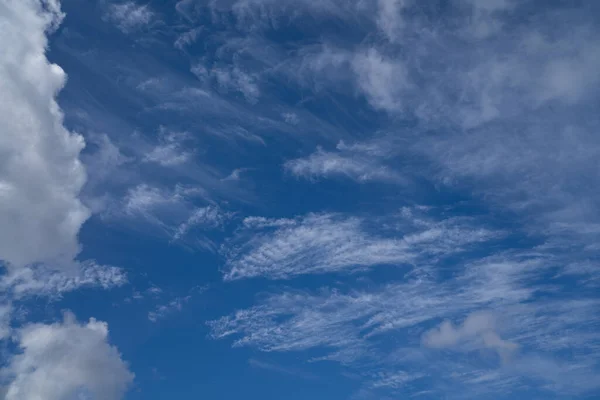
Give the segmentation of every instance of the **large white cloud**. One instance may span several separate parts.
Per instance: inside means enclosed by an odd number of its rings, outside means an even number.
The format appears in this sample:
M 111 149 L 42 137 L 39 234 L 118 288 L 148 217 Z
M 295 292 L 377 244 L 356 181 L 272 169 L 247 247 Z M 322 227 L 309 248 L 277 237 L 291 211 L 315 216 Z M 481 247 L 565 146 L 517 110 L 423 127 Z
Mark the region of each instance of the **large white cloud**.
M 12 358 L 7 366 L 1 370 L 2 379 L 10 381 L 5 388 L 3 400 L 32 400 L 36 399 L 55 400 L 64 400 L 78 398 L 88 398 L 112 400 L 121 398 L 128 385 L 132 382 L 133 377 L 116 348 L 107 343 L 108 327 L 106 323 L 91 318 L 88 323 L 79 324 L 71 314 L 66 314 L 64 322 L 49 325 L 41 324 L 33 324 L 20 329 L 17 334 L 18 344 L 22 352 Z
M 46 33 L 57 26 L 63 17 L 57 0 L 5 0 L 0 7 L 0 49 L 0 121 L 0 228 L 0 259 L 16 267 L 41 262 L 59 265 L 72 261 L 80 249 L 77 235 L 82 224 L 89 217 L 89 212 L 77 197 L 86 179 L 85 169 L 78 159 L 84 144 L 82 137 L 67 131 L 63 125 L 63 115 L 55 99 L 65 82 L 65 73 L 59 66 L 49 62 L 46 57 L 47 40 Z

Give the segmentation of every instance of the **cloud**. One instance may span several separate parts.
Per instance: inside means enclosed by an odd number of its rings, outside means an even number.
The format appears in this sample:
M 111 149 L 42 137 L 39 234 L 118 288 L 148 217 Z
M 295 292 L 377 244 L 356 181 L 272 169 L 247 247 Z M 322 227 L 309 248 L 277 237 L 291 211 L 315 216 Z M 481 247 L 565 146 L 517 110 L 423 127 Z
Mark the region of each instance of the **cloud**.
M 400 33 L 400 29 L 403 23 L 401 13 L 407 2 L 406 0 L 378 0 L 378 7 L 377 26 L 382 31 L 389 41 L 394 42 L 401 40 Z
M 242 70 L 237 66 L 233 66 L 215 67 L 208 69 L 202 64 L 196 64 L 191 70 L 193 74 L 197 76 L 200 81 L 204 83 L 208 83 L 213 80 L 221 92 L 226 93 L 230 91 L 241 93 L 249 103 L 256 103 L 260 95 L 260 90 L 256 77 Z
M 288 279 L 296 275 L 348 271 L 358 269 L 369 268 L 375 265 L 410 265 L 419 261 L 432 260 L 438 257 L 458 252 L 470 244 L 491 240 L 500 233 L 479 228 L 473 229 L 466 223 L 456 220 L 450 220 L 429 224 L 425 221 L 414 217 L 407 212 L 397 222 L 408 216 L 409 221 L 403 221 L 410 227 L 404 232 L 397 232 L 390 236 L 381 236 L 369 232 L 367 223 L 360 218 L 331 214 L 310 214 L 293 222 L 286 220 L 270 220 L 252 219 L 245 221 L 247 227 L 257 229 L 276 227 L 277 229 L 264 232 L 250 230 L 239 234 L 237 238 L 224 247 L 224 253 L 227 257 L 225 279 L 230 280 L 262 276 L 272 279 Z
M 155 310 L 148 312 L 148 319 L 152 322 L 157 322 L 158 320 L 166 318 L 167 316 L 171 314 L 182 310 L 184 304 L 188 302 L 191 298 L 191 296 L 184 297 L 179 297 L 172 300 L 165 304 L 157 306 Z
M 173 314 L 177 312 L 181 312 L 184 305 L 190 301 L 194 295 L 203 294 L 208 288 L 208 286 L 196 286 L 189 290 L 188 295 L 176 297 L 164 304 L 160 304 L 153 310 L 148 313 L 148 318 L 151 322 L 155 323 L 162 319 L 164 319 Z
M 147 184 L 140 184 L 129 189 L 124 198 L 113 204 L 103 216 L 110 221 L 115 221 L 122 224 L 127 223 L 130 228 L 136 230 L 142 230 L 146 234 L 152 234 L 166 238 L 171 242 L 197 249 L 200 248 L 213 253 L 218 249 L 211 237 L 212 233 L 221 231 L 226 223 L 233 217 L 234 213 L 223 209 L 211 200 L 206 190 L 196 187 L 177 185 L 173 189 L 151 186 Z
M 139 5 L 132 1 L 124 1 L 126 2 L 115 4 L 117 3 L 110 4 L 107 8 L 104 18 L 109 21 L 113 22 L 123 33 L 130 33 L 139 30 L 151 24 L 154 18 L 154 12 L 146 5 Z
M 121 399 L 134 377 L 122 359 L 117 349 L 108 343 L 108 327 L 106 323 L 92 319 L 83 324 L 79 324 L 72 314 L 66 313 L 64 322 L 47 325 L 43 324 L 31 324 L 17 330 L 15 338 L 21 352 L 13 356 L 0 371 L 1 376 L 8 382 L 3 399 L 8 400 L 35 399 L 64 400 L 90 396 L 110 400 Z
M 297 221 L 293 219 L 281 218 L 277 219 L 251 216 L 244 218 L 243 223 L 244 227 L 252 229 L 259 229 L 272 227 L 276 227 L 293 226 L 297 224 Z
M 381 285 L 369 284 L 366 289 L 324 288 L 317 290 L 283 290 L 258 298 L 257 304 L 209 323 L 214 338 L 234 337 L 234 346 L 249 346 L 268 352 L 292 352 L 309 351 L 306 356 L 313 360 L 338 361 L 357 374 L 377 368 L 379 374 L 365 377 L 368 390 L 416 391 L 413 381 L 425 384 L 436 394 L 495 395 L 512 392 L 515 387 L 534 388 L 538 381 L 560 395 L 580 395 L 598 389 L 597 381 L 593 377 L 599 367 L 593 363 L 600 351 L 600 338 L 595 311 L 599 304 L 595 292 L 582 289 L 577 298 L 570 298 L 570 288 L 546 279 L 573 256 L 563 254 L 563 249 L 546 248 L 499 251 L 494 245 L 473 243 L 473 251 L 477 258 L 448 264 L 429 259 L 412 263 L 402 280 Z M 562 376 L 552 373 L 547 376 L 539 371 L 540 360 L 547 360 L 548 364 L 571 372 Z M 410 208 L 404 212 L 413 224 L 431 229 L 436 222 L 415 218 L 419 211 Z M 501 362 L 497 363 L 480 350 L 496 351 Z M 309 263 L 311 254 L 318 254 L 319 260 L 328 260 L 321 254 L 312 250 L 301 262 Z M 280 225 L 289 228 L 303 225 L 302 219 Z M 397 221 L 398 229 L 406 229 L 406 222 Z M 475 352 L 474 356 L 463 357 L 457 354 Z M 279 263 L 284 271 L 287 266 L 284 261 Z M 450 320 L 463 320 L 458 326 Z M 442 348 L 456 351 L 442 353 Z M 277 225 L 265 229 L 278 230 Z M 277 252 L 264 251 L 271 256 Z
M 143 161 L 156 163 L 164 167 L 171 167 L 186 163 L 190 159 L 194 152 L 185 149 L 191 146 L 186 146 L 186 142 L 190 139 L 188 134 L 183 132 L 171 132 L 161 127 L 159 134 L 159 144 L 146 153 Z
M 229 175 L 222 179 L 222 181 L 239 181 L 241 178 L 241 174 L 249 169 L 245 168 L 237 168 L 233 170 Z
M 42 266 L 26 267 L 8 270 L 0 279 L 0 290 L 10 293 L 16 298 L 31 296 L 60 296 L 64 293 L 87 287 L 95 287 L 109 289 L 121 286 L 128 282 L 126 273 L 123 269 L 111 266 L 100 265 L 92 261 L 81 262 L 77 269 L 69 271 L 59 271 Z
M 173 236 L 173 240 L 177 240 L 182 238 L 185 235 L 194 227 L 200 227 L 204 229 L 213 229 L 220 228 L 226 221 L 232 217 L 232 213 L 224 212 L 218 207 L 212 206 L 208 206 L 195 209 L 185 222 L 181 223 Z
M 334 177 L 339 176 L 348 178 L 362 183 L 366 182 L 375 181 L 391 183 L 406 183 L 406 180 L 397 172 L 383 163 L 382 157 L 374 157 L 370 149 L 359 144 L 348 146 L 343 141 L 337 144 L 337 152 L 329 152 L 319 148 L 313 153 L 307 157 L 288 161 L 284 164 L 284 168 L 293 175 L 305 178 Z
M 9 337 L 11 330 L 10 326 L 13 308 L 12 309 L 12 304 L 8 303 L 6 304 L 0 304 L 0 341 L 4 340 L 5 338 Z
M 476 339 L 482 342 L 478 345 L 496 350 L 502 356 L 506 355 L 506 352 L 510 352 L 516 349 L 517 345 L 508 341 L 502 340 L 496 332 L 495 319 L 491 313 L 481 312 L 469 314 L 460 326 L 456 327 L 448 320 L 444 321 L 439 327 L 428 331 L 422 336 L 422 341 L 425 346 L 439 349 L 446 348 L 453 348 L 463 342 Z
M 194 28 L 179 35 L 174 44 L 175 47 L 181 50 L 185 49 L 188 46 L 194 43 L 197 39 L 199 35 L 203 30 L 202 26 L 197 28 Z
M 314 361 L 323 360 L 337 361 L 356 373 L 375 369 L 381 372 L 366 379 L 370 388 L 399 390 L 417 379 L 435 393 L 452 395 L 484 393 L 498 395 L 511 392 L 518 385 L 531 388 L 532 379 L 552 386 L 557 394 L 582 394 L 597 389 L 598 385 L 590 371 L 597 371 L 597 365 L 592 365 L 600 349 L 597 322 L 594 315 L 598 300 L 577 301 L 549 300 L 543 303 L 517 298 L 499 298 L 482 306 L 478 301 L 479 281 L 436 281 L 434 270 L 424 268 L 413 278 L 407 277 L 406 281 L 360 290 L 285 291 L 261 297 L 260 303 L 209 323 L 214 338 L 234 337 L 234 346 L 248 346 L 267 352 L 291 352 L 310 351 L 305 355 Z M 444 348 L 469 352 L 482 349 L 489 349 L 498 353 L 502 362 L 495 365 L 482 354 L 465 358 L 452 353 L 439 352 Z M 559 365 L 571 373 L 562 377 L 554 373 L 547 376 L 539 371 L 539 363 L 532 360 L 546 359 L 549 365 Z M 468 317 L 458 327 L 446 321 L 433 330 L 430 325 L 442 318 L 458 318 L 466 313 Z M 494 308 L 494 313 L 502 316 L 500 324 L 485 309 Z M 514 282 L 515 288 L 529 284 Z M 486 290 L 494 290 L 494 284 L 489 284 Z M 515 352 L 517 345 L 523 352 Z
M 66 75 L 58 65 L 49 63 L 46 57 L 47 40 L 46 33 L 58 26 L 63 16 L 57 1 L 9 0 L 0 11 L 0 19 L 4 31 L 0 44 L 3 49 L 0 59 L 0 118 L 3 122 L 0 128 L 0 258 L 18 268 L 32 263 L 45 262 L 57 266 L 70 263 L 80 250 L 77 236 L 81 226 L 91 213 L 78 198 L 80 191 L 86 180 L 85 171 L 79 159 L 80 152 L 85 145 L 82 137 L 66 130 L 63 125 L 63 115 L 55 99 L 65 82 Z
M 404 106 L 403 101 L 404 94 L 407 88 L 411 83 L 408 78 L 408 74 L 407 69 L 404 64 L 400 59 L 389 59 L 384 57 L 375 48 L 370 48 L 366 52 L 357 54 L 352 63 L 353 69 L 355 73 L 359 88 L 363 91 L 370 103 L 374 108 L 386 111 L 397 112 L 402 110 Z

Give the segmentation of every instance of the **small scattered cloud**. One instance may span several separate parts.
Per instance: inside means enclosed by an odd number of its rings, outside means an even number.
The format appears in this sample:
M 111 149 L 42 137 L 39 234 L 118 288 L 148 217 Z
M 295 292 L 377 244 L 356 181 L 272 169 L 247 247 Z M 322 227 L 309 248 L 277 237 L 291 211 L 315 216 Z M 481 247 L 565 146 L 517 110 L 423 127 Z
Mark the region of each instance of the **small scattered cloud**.
M 178 226 L 174 235 L 173 236 L 173 240 L 181 239 L 184 236 L 194 227 L 200 227 L 204 229 L 214 229 L 222 227 L 225 222 L 230 219 L 233 215 L 232 213 L 222 211 L 219 207 L 213 206 L 208 206 L 195 209 L 188 218 L 187 220 Z
M 184 50 L 188 46 L 194 43 L 197 39 L 199 35 L 203 30 L 203 27 L 193 28 L 179 35 L 174 44 L 175 47 L 181 50 Z
M 252 216 L 244 218 L 243 223 L 244 227 L 252 229 L 277 228 L 287 226 L 292 226 L 298 224 L 299 222 L 298 220 L 285 218 L 277 218 L 279 219 L 261 217 Z
M 236 168 L 226 177 L 221 180 L 226 181 L 239 181 L 241 178 L 241 174 L 249 170 L 249 168 Z
M 124 33 L 132 33 L 150 25 L 155 17 L 154 12 L 150 9 L 148 5 L 142 5 L 132 1 L 126 1 L 122 3 L 115 3 L 108 5 L 104 18 L 113 23 Z
M 334 177 L 345 177 L 362 183 L 369 182 L 379 182 L 405 184 L 409 181 L 397 171 L 385 164 L 385 157 L 382 157 L 381 151 L 374 154 L 368 144 L 361 144 L 347 145 L 340 141 L 335 152 L 326 151 L 321 148 L 307 157 L 288 161 L 284 164 L 284 168 L 290 173 L 296 176 L 310 179 Z
M 297 114 L 292 112 L 287 112 L 282 114 L 282 117 L 286 123 L 293 125 L 299 125 L 297 124 L 301 121 L 300 120 Z
M 159 144 L 146 153 L 144 157 L 144 162 L 149 162 L 156 163 L 164 167 L 172 167 L 183 164 L 189 161 L 193 154 L 193 151 L 188 150 L 191 146 L 186 145 L 188 144 L 190 138 L 188 134 L 184 132 L 167 131 L 164 127 L 161 127 L 159 134 Z
M 161 319 L 163 319 L 170 315 L 183 309 L 183 305 L 188 302 L 191 298 L 191 296 L 184 297 L 179 297 L 172 300 L 165 304 L 157 306 L 155 310 L 148 312 L 148 319 L 152 322 L 156 322 Z
M 423 344 L 428 347 L 440 349 L 447 348 L 454 348 L 469 341 L 477 341 L 476 345 L 497 351 L 500 356 L 504 357 L 511 352 L 517 349 L 517 344 L 501 339 L 496 331 L 495 318 L 490 312 L 478 312 L 468 315 L 461 325 L 456 327 L 449 321 L 445 321 L 438 327 L 428 331 L 423 335 L 422 340 Z
M 170 316 L 171 315 L 182 311 L 185 304 L 189 303 L 193 296 L 201 294 L 205 292 L 208 288 L 208 286 L 197 286 L 189 290 L 187 295 L 173 298 L 166 303 L 157 305 L 156 308 L 148 313 L 148 320 L 155 323 Z
M 208 68 L 201 64 L 197 64 L 192 67 L 191 71 L 201 82 L 206 83 L 215 82 L 218 89 L 224 93 L 231 92 L 237 92 L 242 94 L 249 103 L 253 104 L 257 102 L 260 96 L 260 89 L 255 75 L 244 71 L 238 66 L 216 67 Z

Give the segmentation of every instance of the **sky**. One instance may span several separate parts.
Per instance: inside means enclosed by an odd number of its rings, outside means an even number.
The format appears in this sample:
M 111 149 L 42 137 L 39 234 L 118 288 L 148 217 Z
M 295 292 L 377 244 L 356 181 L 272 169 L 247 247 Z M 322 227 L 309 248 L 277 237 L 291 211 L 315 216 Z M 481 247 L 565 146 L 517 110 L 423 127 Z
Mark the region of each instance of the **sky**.
M 0 0 L 0 400 L 309 399 L 313 400 L 474 399 L 599 399 L 600 391 L 600 2 L 585 0 Z

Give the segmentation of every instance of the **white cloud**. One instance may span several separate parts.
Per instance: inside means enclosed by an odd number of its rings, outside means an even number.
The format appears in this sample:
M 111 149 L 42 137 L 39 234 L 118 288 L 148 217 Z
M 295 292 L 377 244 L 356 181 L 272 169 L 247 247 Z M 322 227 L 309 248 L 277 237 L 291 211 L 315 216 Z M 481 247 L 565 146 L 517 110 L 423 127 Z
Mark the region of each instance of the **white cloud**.
M 223 212 L 219 207 L 213 206 L 206 206 L 194 210 L 185 222 L 181 223 L 177 228 L 172 240 L 176 240 L 180 239 L 188 233 L 191 228 L 196 227 L 200 227 L 204 229 L 211 229 L 220 228 L 226 221 L 232 217 L 232 213 Z
M 119 29 L 125 33 L 129 33 L 150 25 L 154 18 L 154 12 L 146 5 L 141 5 L 137 4 L 133 1 L 127 1 L 122 3 L 116 4 L 114 3 L 109 5 L 106 11 L 104 18 L 116 24 Z
M 73 315 L 66 313 L 64 322 L 49 325 L 39 324 L 28 325 L 16 331 L 16 341 L 22 353 L 14 355 L 0 372 L 4 380 L 8 382 L 5 388 L 4 400 L 42 399 L 53 400 L 65 400 L 90 396 L 100 399 L 113 400 L 121 399 L 134 376 L 123 361 L 117 349 L 108 343 L 108 327 L 106 323 L 92 319 L 83 325 L 76 322 Z
M 194 28 L 181 34 L 176 40 L 174 44 L 175 47 L 181 50 L 185 49 L 188 46 L 194 43 L 197 39 L 199 34 L 203 31 L 203 27 L 197 27 L 199 28 Z
M 586 295 L 580 300 L 549 299 L 537 302 L 530 287 L 545 288 L 539 282 L 554 267 L 545 260 L 530 269 L 519 267 L 519 256 L 506 256 L 506 266 L 513 260 L 515 265 L 508 280 L 503 279 L 506 269 L 491 269 L 483 280 L 472 274 L 473 266 L 457 267 L 456 279 L 438 279 L 437 273 L 446 273 L 443 268 L 419 266 L 404 281 L 360 290 L 342 289 L 323 289 L 313 292 L 288 290 L 262 297 L 257 305 L 209 323 L 214 338 L 235 337 L 234 346 L 249 346 L 268 352 L 283 352 L 309 350 L 314 360 L 330 360 L 339 362 L 359 373 L 377 368 L 382 372 L 372 378 L 371 388 L 402 388 L 416 378 L 423 379 L 434 393 L 495 393 L 509 392 L 517 385 L 529 385 L 533 378 L 552 386 L 555 393 L 574 395 L 599 388 L 592 372 L 598 368 L 592 365 L 600 352 L 600 338 L 596 313 L 599 301 Z M 540 361 L 545 360 L 549 364 L 571 372 L 562 376 L 553 372 L 547 376 L 539 371 Z M 466 317 L 459 326 L 446 322 L 431 330 L 432 323 L 444 318 L 460 319 Z M 484 348 L 499 353 L 501 362 L 485 359 Z M 446 348 L 472 353 L 467 358 L 456 357 L 456 353 L 438 351 Z M 513 295 L 527 289 L 530 296 Z M 483 301 L 482 292 L 495 293 Z M 492 309 L 499 320 L 486 311 Z M 482 368 L 482 357 L 489 366 Z M 525 351 L 515 353 L 517 345 Z M 538 279 L 532 281 L 532 269 Z M 453 381 L 453 391 L 446 385 Z M 483 262 L 478 268 L 487 269 Z
M 165 318 L 171 314 L 178 312 L 182 310 L 184 304 L 188 302 L 191 298 L 191 296 L 184 297 L 179 297 L 172 300 L 165 304 L 157 306 L 155 310 L 148 312 L 148 319 L 152 322 L 156 322 L 161 319 Z
M 337 152 L 329 152 L 319 148 L 313 153 L 307 157 L 288 161 L 284 164 L 284 168 L 297 177 L 312 178 L 341 176 L 360 182 L 366 182 L 375 181 L 393 183 L 406 183 L 406 181 L 400 174 L 384 164 L 381 158 L 375 157 L 367 149 L 363 148 L 359 145 L 348 146 L 341 142 L 337 146 Z
M 256 103 L 260 95 L 260 91 L 256 76 L 250 73 L 245 72 L 237 66 L 229 67 L 215 67 L 208 69 L 200 64 L 196 64 L 191 70 L 198 78 L 202 82 L 207 83 L 209 79 L 215 81 L 219 89 L 223 92 L 239 92 L 244 95 L 245 99 L 250 103 Z
M 399 59 L 389 59 L 380 54 L 376 49 L 372 48 L 363 53 L 358 53 L 353 60 L 352 65 L 355 74 L 358 87 L 362 90 L 373 107 L 377 109 L 392 112 L 398 112 L 403 109 L 407 91 L 412 84 L 408 77 L 408 71 L 403 62 Z
M 273 279 L 287 279 L 296 275 L 316 273 L 324 273 L 366 268 L 376 265 L 409 265 L 418 261 L 430 260 L 460 251 L 470 244 L 489 240 L 497 237 L 499 233 L 479 228 L 473 229 L 463 222 L 456 220 L 449 220 L 430 224 L 420 220 L 405 221 L 410 228 L 406 231 L 388 236 L 381 236 L 370 233 L 363 219 L 330 214 L 310 214 L 292 224 L 275 219 L 271 224 L 254 219 L 246 223 L 247 227 L 256 228 L 277 227 L 276 231 L 258 232 L 251 230 L 240 233 L 238 238 L 223 248 L 227 258 L 225 279 L 237 279 L 263 276 Z
M 186 163 L 192 157 L 193 152 L 185 149 L 192 146 L 186 146 L 189 136 L 186 132 L 179 132 L 169 131 L 162 127 L 161 126 L 159 133 L 159 144 L 146 153 L 143 161 L 156 163 L 164 167 L 171 167 Z
M 243 223 L 244 227 L 254 229 L 259 229 L 271 227 L 279 227 L 297 225 L 298 221 L 293 219 L 283 218 L 276 219 L 261 217 L 252 216 L 244 218 Z
M 42 266 L 26 267 L 15 269 L 9 269 L 5 275 L 0 279 L 0 289 L 10 293 L 17 298 L 29 296 L 59 296 L 64 293 L 87 287 L 97 287 L 108 289 L 121 286 L 127 283 L 127 275 L 121 268 L 99 265 L 92 261 L 87 261 L 80 264 L 77 269 L 65 271 L 59 271 Z
M 241 175 L 243 172 L 249 170 L 246 168 L 236 168 L 226 177 L 221 180 L 224 181 L 238 181 L 241 179 Z
M 156 187 L 154 187 L 144 184 L 140 184 L 129 190 L 125 200 L 125 211 L 130 214 L 146 214 L 154 208 L 163 204 L 177 202 L 180 197 L 176 194 L 171 194 Z
M 77 197 L 86 179 L 85 171 L 79 160 L 79 154 L 85 144 L 81 137 L 66 130 L 63 125 L 63 115 L 55 99 L 65 82 L 65 72 L 57 65 L 49 63 L 45 55 L 47 46 L 46 32 L 59 24 L 62 18 L 58 1 L 10 0 L 4 3 L 0 13 L 0 22 L 3 32 L 0 43 L 3 50 L 0 56 L 0 118 L 3 122 L 0 129 L 0 259 L 18 267 L 37 262 L 47 262 L 57 266 L 71 262 L 80 249 L 77 238 L 80 227 L 90 214 Z
M 0 304 L 0 341 L 8 337 L 9 337 L 11 330 L 10 326 L 13 308 L 12 309 L 12 304 L 9 303 L 5 304 Z
M 403 371 L 397 371 L 392 373 L 380 373 L 376 378 L 372 384 L 372 388 L 383 388 L 385 387 L 397 389 L 401 388 L 413 381 L 423 377 L 425 375 L 421 373 L 410 373 Z
M 398 42 L 401 38 L 401 29 L 403 26 L 403 19 L 401 13 L 406 6 L 407 0 L 379 0 L 378 5 L 377 26 L 391 42 Z
M 423 336 L 422 340 L 425 346 L 435 348 L 453 348 L 467 341 L 478 340 L 480 346 L 496 350 L 501 356 L 505 356 L 506 352 L 510 352 L 516 349 L 517 345 L 508 341 L 501 339 L 496 331 L 495 318 L 490 312 L 477 312 L 469 315 L 467 317 L 460 326 L 456 327 L 448 320 L 444 321 L 439 327 L 426 332 Z

